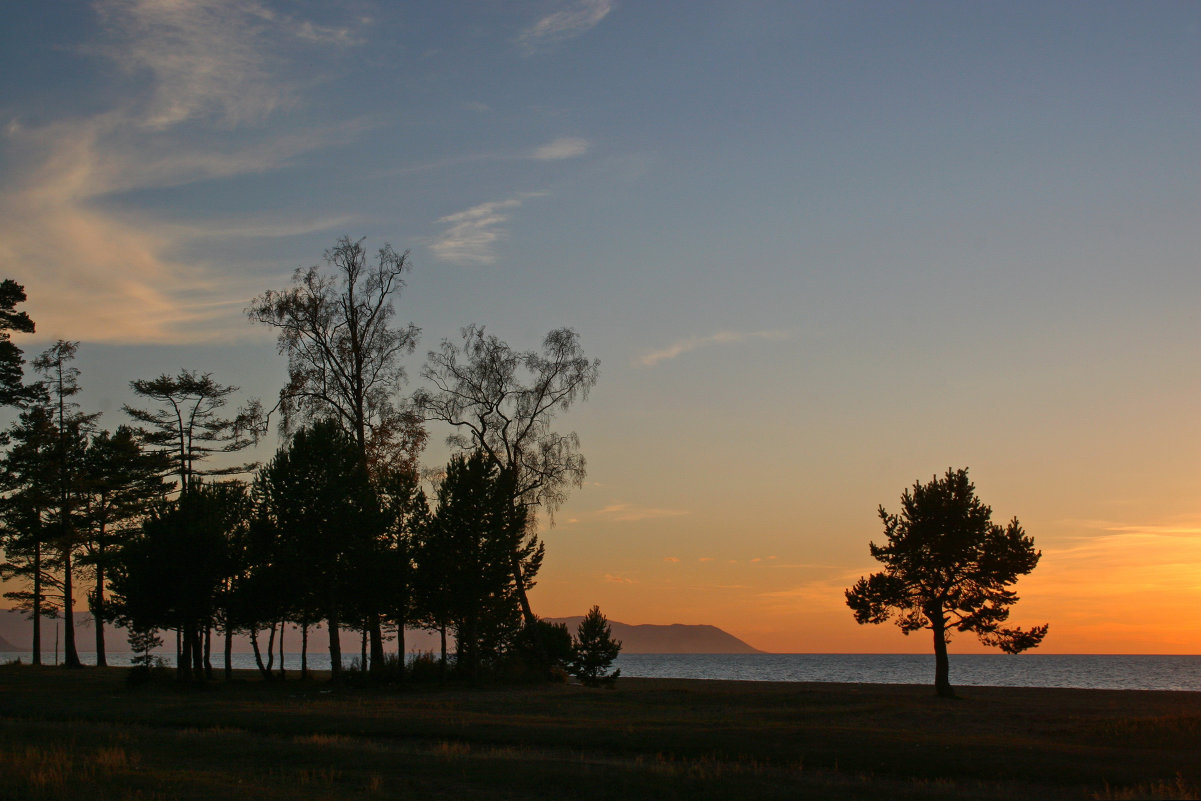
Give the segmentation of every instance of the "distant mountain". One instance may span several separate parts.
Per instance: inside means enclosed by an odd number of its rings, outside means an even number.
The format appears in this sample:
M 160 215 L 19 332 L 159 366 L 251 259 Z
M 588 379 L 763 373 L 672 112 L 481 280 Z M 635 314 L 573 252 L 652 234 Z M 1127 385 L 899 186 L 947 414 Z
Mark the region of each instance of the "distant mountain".
M 697 653 L 749 654 L 762 652 L 723 630 L 711 625 L 690 625 L 682 624 L 660 625 L 647 624 L 633 625 L 610 620 L 609 623 L 613 638 L 622 641 L 622 653 L 637 654 L 657 653 L 662 654 Z M 546 618 L 550 622 L 566 624 L 570 632 L 574 634 L 583 616 L 564 618 Z
M 622 652 L 632 654 L 661 653 L 697 653 L 748 654 L 762 652 L 716 626 L 675 624 L 667 625 L 632 625 L 610 620 L 609 624 L 614 638 L 622 641 Z M 14 610 L 0 610 L 0 651 L 29 651 L 32 643 L 32 624 L 24 613 Z M 93 621 L 89 612 L 75 612 L 76 644 L 81 653 L 94 651 Z M 438 651 L 440 646 L 436 633 L 408 630 L 405 635 L 406 651 Z M 130 650 L 124 630 L 110 625 L 105 627 L 107 651 L 117 653 Z M 43 651 L 54 651 L 57 632 L 61 649 L 61 621 L 43 619 L 42 625 Z M 360 651 L 360 636 L 358 632 L 342 630 L 340 639 L 344 655 L 353 656 Z M 309 630 L 309 651 L 326 651 L 329 637 L 322 626 Z M 287 650 L 291 655 L 300 651 L 300 632 L 290 625 L 286 635 Z M 234 638 L 233 651 L 240 653 L 252 651 L 249 638 L 240 634 Z M 564 618 L 547 618 L 548 622 L 565 623 L 573 635 L 583 617 L 577 616 Z M 174 649 L 174 635 L 161 633 L 168 651 Z M 264 632 L 259 636 L 260 647 L 266 649 L 268 635 Z M 220 652 L 219 639 L 214 635 L 214 651 Z M 386 648 L 391 653 L 396 645 L 390 644 Z M 455 647 L 451 637 L 450 648 Z

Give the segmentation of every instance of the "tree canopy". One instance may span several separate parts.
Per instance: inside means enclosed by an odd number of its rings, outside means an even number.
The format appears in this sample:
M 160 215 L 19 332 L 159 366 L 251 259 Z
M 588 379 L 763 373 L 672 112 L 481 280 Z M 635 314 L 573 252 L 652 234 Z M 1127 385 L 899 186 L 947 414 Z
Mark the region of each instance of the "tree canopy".
M 300 424 L 326 418 L 334 419 L 350 434 L 372 466 L 385 465 L 413 471 L 426 437 L 419 419 L 399 397 L 407 377 L 400 358 L 413 352 L 421 330 L 416 325 L 392 326 L 393 302 L 405 285 L 402 275 L 410 268 L 408 252 L 398 253 L 387 243 L 379 250 L 374 264 L 370 264 L 362 239 L 354 241 L 344 235 L 324 256 L 329 272 L 315 266 L 295 271 L 289 290 L 269 290 L 253 300 L 246 312 L 251 320 L 277 329 L 279 352 L 288 356 L 288 384 L 280 391 L 278 408 L 282 411 L 281 427 L 288 433 Z
M 900 514 L 889 514 L 882 505 L 878 510 L 887 540 L 885 545 L 869 544 L 871 555 L 886 568 L 860 580 L 844 593 L 858 623 L 881 623 L 893 617 L 904 634 L 923 628 L 932 630 L 936 660 L 936 688 L 940 695 L 951 696 L 947 650 L 951 630 L 974 633 L 984 643 L 1014 654 L 1037 646 L 1048 632 L 1046 624 L 1027 630 L 1003 627 L 1018 596 L 1010 588 L 1020 576 L 1032 572 L 1041 555 L 1015 518 L 1005 527 L 991 522 L 991 509 L 978 499 L 966 469 L 948 470 L 942 478 L 935 476 L 926 485 L 918 482 L 902 493 Z

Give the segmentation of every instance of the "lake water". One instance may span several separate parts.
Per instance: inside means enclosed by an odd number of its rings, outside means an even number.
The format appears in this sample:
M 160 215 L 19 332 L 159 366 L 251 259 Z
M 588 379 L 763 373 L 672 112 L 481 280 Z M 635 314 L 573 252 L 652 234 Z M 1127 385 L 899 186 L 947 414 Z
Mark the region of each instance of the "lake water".
M 663 654 L 629 654 L 620 656 L 616 663 L 623 676 L 761 681 L 832 682 L 899 684 L 933 684 L 934 655 L 900 654 Z M 954 686 L 1002 686 L 1201 691 L 1201 655 L 1070 655 L 1024 654 L 1017 656 L 1000 654 L 950 656 L 950 679 Z M 329 669 L 328 654 L 316 652 L 308 657 L 311 670 Z M 234 668 L 255 669 L 253 654 L 234 654 Z M 109 654 L 109 665 L 128 665 L 130 653 Z M 287 653 L 284 662 L 289 671 L 299 671 L 299 654 Z M 0 661 L 6 662 L 19 657 L 28 663 L 30 654 L 0 652 Z M 214 669 L 220 670 L 222 656 L 216 652 L 213 656 Z M 94 663 L 94 653 L 80 653 L 82 661 Z M 53 652 L 43 656 L 45 664 L 54 664 Z M 174 654 L 164 655 L 172 665 Z

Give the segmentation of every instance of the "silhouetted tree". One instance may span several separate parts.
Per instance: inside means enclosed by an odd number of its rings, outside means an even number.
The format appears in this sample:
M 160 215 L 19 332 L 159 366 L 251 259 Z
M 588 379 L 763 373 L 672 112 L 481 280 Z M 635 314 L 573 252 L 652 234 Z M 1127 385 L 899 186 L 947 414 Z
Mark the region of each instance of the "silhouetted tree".
M 428 421 L 440 421 L 453 427 L 448 443 L 463 450 L 480 451 L 502 472 L 512 476 L 514 501 L 531 511 L 526 522 L 533 524 L 535 507 L 543 506 L 551 515 L 565 499 L 569 485 L 581 486 L 586 472 L 576 433 L 561 434 L 550 429 L 555 416 L 589 394 L 599 377 L 599 360 L 590 361 L 584 356 L 577 333 L 569 328 L 554 329 L 544 339 L 541 351 L 516 352 L 496 337 L 487 335 L 482 327 L 470 326 L 463 329 L 461 346 L 444 339 L 439 350 L 430 352 L 422 375 L 433 387 L 415 392 L 414 400 Z M 532 626 L 536 620 L 525 592 L 520 559 L 515 551 L 509 560 L 525 621 Z
M 948 470 L 943 479 L 936 476 L 927 484 L 916 483 L 902 494 L 900 515 L 889 514 L 881 505 L 878 510 L 888 542 L 884 545 L 869 544 L 872 557 L 885 565 L 885 570 L 861 579 L 844 594 L 858 624 L 881 623 L 896 615 L 898 625 L 905 634 L 924 628 L 932 630 L 936 660 L 935 688 L 940 696 L 952 697 L 947 650 L 950 630 L 975 633 L 982 642 L 1013 654 L 1039 645 L 1049 628 L 1044 624 L 1028 630 L 1002 628 L 1019 596 L 1008 588 L 1037 565 L 1041 555 L 1015 518 L 1005 527 L 991 523 L 991 509 L 977 498 L 966 469 Z
M 155 503 L 164 501 L 171 485 L 160 477 L 170 467 L 162 454 L 143 450 L 130 426 L 119 426 L 115 434 L 105 431 L 91 438 L 85 456 L 85 479 L 81 505 L 87 532 L 82 542 L 86 553 L 80 560 L 81 566 L 89 566 L 93 574 L 92 589 L 87 596 L 95 624 L 95 641 L 97 666 L 106 666 L 105 632 L 107 572 L 119 549 L 127 539 L 135 534 L 139 525 Z
M 420 418 L 399 397 L 406 379 L 401 358 L 414 350 L 420 331 L 414 324 L 394 328 L 392 300 L 404 289 L 403 273 L 409 269 L 408 253 L 399 254 L 386 244 L 379 250 L 375 263 L 371 265 L 361 240 L 353 241 L 344 235 L 324 256 L 329 273 L 316 266 L 295 271 L 291 288 L 281 291 L 270 290 L 253 300 L 247 312 L 250 319 L 278 330 L 278 350 L 288 356 L 289 383 L 280 391 L 278 408 L 282 411 L 281 429 L 288 434 L 297 424 L 332 418 L 351 436 L 372 475 L 390 472 L 416 474 L 418 457 L 427 438 Z M 371 663 L 383 664 L 383 648 L 378 610 L 368 610 L 366 620 L 371 639 Z
M 146 409 L 124 405 L 123 410 L 140 424 L 139 435 L 148 446 L 167 455 L 181 495 L 188 495 L 194 483 L 206 477 L 234 476 L 252 471 L 257 465 L 249 464 L 203 468 L 199 463 L 216 454 L 236 453 L 254 442 L 250 436 L 257 413 L 252 409 L 242 411 L 231 418 L 219 414 L 238 387 L 222 385 L 215 382 L 210 373 L 199 374 L 184 369 L 177 376 L 160 375 L 157 379 L 132 381 L 130 385 L 135 394 L 157 404 L 156 408 Z
M 606 617 L 601 613 L 598 606 L 594 605 L 580 622 L 575 639 L 573 656 L 569 671 L 587 686 L 610 685 L 620 676 L 620 669 L 610 673 L 605 673 L 619 654 L 622 643 L 612 639 L 611 630 Z
M 16 310 L 16 305 L 27 300 L 23 286 L 10 279 L 5 279 L 0 284 L 0 406 L 21 406 L 36 399 L 39 392 L 38 387 L 23 385 L 23 351 L 12 342 L 10 332 L 34 333 L 35 325 L 26 312 Z
M 444 571 L 434 582 L 443 592 L 436 612 L 454 627 L 458 668 L 475 678 L 483 664 L 490 663 L 506 651 L 521 628 L 521 613 L 511 560 L 518 558 L 526 590 L 531 586 L 543 557 L 542 543 L 525 535 L 525 508 L 514 503 L 513 476 L 498 469 L 486 455 L 478 451 L 470 455 L 453 456 L 437 492 L 438 504 L 425 545 L 432 558 L 417 569 Z
M 332 671 L 336 680 L 341 676 L 341 650 L 338 635 L 343 621 L 361 619 L 357 567 L 376 553 L 375 545 L 384 522 L 360 452 L 354 440 L 334 421 L 319 421 L 296 432 L 288 446 L 279 450 L 270 462 L 259 471 L 256 490 L 259 537 L 269 537 L 270 543 L 259 546 L 271 554 L 271 562 L 301 598 L 292 602 L 304 611 L 318 609 L 327 622 Z
M 56 564 L 49 545 L 55 531 L 52 512 L 56 502 L 57 470 L 55 458 L 58 446 L 57 433 L 50 410 L 41 404 L 24 410 L 5 435 L 11 445 L 0 463 L 3 492 L 0 496 L 0 529 L 6 560 L 0 567 L 0 579 L 29 587 L 6 591 L 4 597 L 16 603 L 17 608 L 29 613 L 32 624 L 32 663 L 41 665 L 41 618 L 55 618 L 59 609 L 47 596 L 47 588 L 57 585 Z
M 411 471 L 387 470 L 374 475 L 372 482 L 380 505 L 383 523 L 376 547 L 378 555 L 372 584 L 377 595 L 371 603 L 395 626 L 398 656 L 401 666 L 405 657 L 405 626 L 415 621 L 416 611 L 416 579 L 414 561 L 419 542 L 432 520 L 428 502 L 417 475 Z
M 84 414 L 72 399 L 80 390 L 78 383 L 79 370 L 69 364 L 76 357 L 78 342 L 59 340 L 35 359 L 33 365 L 40 375 L 55 427 L 55 445 L 52 452 L 55 468 L 55 504 L 51 507 L 56 522 L 52 542 L 59 553 L 58 562 L 62 571 L 61 584 L 64 618 L 64 664 L 68 667 L 81 667 L 75 639 L 74 616 L 74 553 L 84 544 L 79 509 L 86 471 L 84 455 L 88 436 L 99 413 Z
M 199 678 L 204 670 L 202 633 L 211 625 L 220 603 L 222 590 L 232 569 L 228 546 L 232 530 L 246 523 L 246 487 L 236 481 L 208 485 L 195 480 L 188 493 L 152 512 L 142 525 L 140 535 L 127 541 L 111 569 L 111 605 L 114 617 L 132 631 L 175 629 L 180 633 L 181 647 L 177 668 L 179 679 Z

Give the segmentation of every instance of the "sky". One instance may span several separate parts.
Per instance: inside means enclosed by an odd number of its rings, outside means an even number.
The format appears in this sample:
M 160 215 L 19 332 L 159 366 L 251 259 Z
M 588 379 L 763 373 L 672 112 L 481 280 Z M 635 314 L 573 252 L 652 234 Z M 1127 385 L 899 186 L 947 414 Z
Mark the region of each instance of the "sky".
M 474 322 L 522 350 L 536 348 L 548 330 L 570 325 L 602 370 L 593 393 L 557 423 L 580 434 L 588 480 L 542 529 L 548 553 L 531 600 L 542 616 L 581 615 L 593 604 L 623 623 L 712 623 L 764 650 L 788 652 L 928 652 L 929 635 L 854 623 L 842 591 L 875 568 L 867 543 L 884 539 L 876 508 L 896 509 L 904 488 L 964 466 L 999 523 L 1017 517 L 1043 554 L 1038 568 L 1019 582 L 1012 624 L 1051 623 L 1042 653 L 1199 653 L 1201 635 L 1201 4 L 1190 2 L 637 2 L 630 0 L 399 3 L 370 0 L 9 0 L 0 29 L 0 275 L 24 284 L 37 334 L 15 337 L 30 358 L 58 339 L 78 340 L 83 404 L 115 429 L 132 380 L 192 368 L 271 402 L 286 378 L 271 332 L 246 321 L 248 300 L 314 263 L 342 235 L 411 252 L 412 266 L 395 318 L 423 329 L 407 389 L 417 389 L 424 354 Z M 450 455 L 436 427 L 422 462 L 436 468 Z M 952 652 L 983 651 L 972 637 L 957 637 Z

